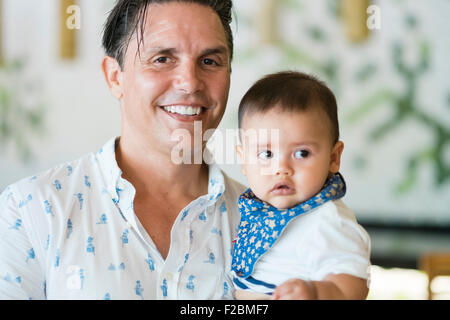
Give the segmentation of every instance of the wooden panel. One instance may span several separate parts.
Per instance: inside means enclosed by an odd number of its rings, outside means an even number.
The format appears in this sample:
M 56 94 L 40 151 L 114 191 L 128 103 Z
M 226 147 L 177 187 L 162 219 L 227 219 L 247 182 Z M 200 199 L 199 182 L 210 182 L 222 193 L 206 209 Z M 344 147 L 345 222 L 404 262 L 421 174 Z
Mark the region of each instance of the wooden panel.
M 341 0 L 340 3 L 341 7 L 340 10 L 343 21 L 346 34 L 349 41 L 354 42 L 360 42 L 364 40 L 368 37 L 369 33 L 367 26 L 367 9 L 370 4 L 370 0 Z
M 2 0 L 0 0 L 0 66 L 3 65 L 3 44 L 3 11 L 2 9 L 3 5 Z
M 71 6 L 76 4 L 76 0 L 60 0 L 60 10 L 59 8 L 60 16 L 60 22 L 59 26 L 60 34 L 60 48 L 59 53 L 61 58 L 70 60 L 75 59 L 76 55 L 77 48 L 76 37 L 76 30 L 78 29 L 68 27 L 68 19 L 70 19 L 71 14 L 67 13 L 67 9 Z

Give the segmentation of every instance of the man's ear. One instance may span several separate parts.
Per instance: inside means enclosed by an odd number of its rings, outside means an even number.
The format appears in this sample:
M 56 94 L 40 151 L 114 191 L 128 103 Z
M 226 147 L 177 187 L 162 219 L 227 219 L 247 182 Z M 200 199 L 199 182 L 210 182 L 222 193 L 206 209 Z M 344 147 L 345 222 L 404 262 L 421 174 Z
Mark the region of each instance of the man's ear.
M 116 59 L 109 56 L 105 56 L 102 61 L 101 66 L 106 82 L 112 94 L 115 98 L 120 99 L 123 97 L 123 92 L 122 88 L 123 84 L 122 79 L 122 71 L 120 66 Z
M 246 176 L 247 173 L 245 167 L 246 169 L 245 162 L 245 158 L 243 148 L 241 144 L 237 144 L 239 145 L 236 145 L 236 151 L 240 159 L 241 163 L 241 171 L 244 176 Z
M 330 170 L 328 170 L 332 173 L 336 173 L 339 172 L 340 167 L 341 157 L 344 147 L 344 143 L 342 141 L 338 141 L 333 148 L 330 158 Z

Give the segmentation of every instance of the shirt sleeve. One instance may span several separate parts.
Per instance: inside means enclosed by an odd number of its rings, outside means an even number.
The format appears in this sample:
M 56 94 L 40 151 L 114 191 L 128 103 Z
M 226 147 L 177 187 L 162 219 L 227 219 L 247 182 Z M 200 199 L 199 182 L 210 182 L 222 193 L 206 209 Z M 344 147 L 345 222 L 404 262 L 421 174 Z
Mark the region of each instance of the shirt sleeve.
M 370 258 L 370 238 L 366 231 L 358 224 L 352 211 L 346 207 L 344 203 L 340 201 L 336 201 L 328 207 L 312 230 L 310 242 L 312 246 L 310 253 L 311 262 L 314 270 L 312 276 L 313 280 L 321 280 L 330 274 L 338 274 L 343 273 L 365 279 L 369 278 Z
M 0 196 L 0 299 L 4 300 L 11 299 L 19 300 L 30 299 L 45 299 L 45 284 L 43 275 L 34 250 L 25 228 L 27 221 L 25 221 L 21 213 L 26 210 L 27 202 L 32 201 L 32 195 L 28 195 L 25 198 L 19 194 L 16 188 L 9 186 Z

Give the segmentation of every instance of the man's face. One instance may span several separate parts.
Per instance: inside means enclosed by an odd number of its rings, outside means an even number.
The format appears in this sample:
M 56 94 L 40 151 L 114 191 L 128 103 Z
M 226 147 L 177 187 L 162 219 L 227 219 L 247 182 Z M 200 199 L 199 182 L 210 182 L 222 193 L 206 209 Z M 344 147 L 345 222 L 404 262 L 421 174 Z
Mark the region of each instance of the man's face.
M 148 7 L 143 38 L 139 54 L 136 38 L 132 38 L 124 58 L 124 66 L 121 74 L 123 95 L 121 99 L 122 121 L 122 133 L 132 137 L 138 143 L 168 152 L 177 142 L 170 139 L 175 129 L 186 129 L 193 137 L 194 121 L 202 121 L 202 133 L 208 129 L 217 127 L 225 111 L 230 83 L 230 54 L 224 29 L 218 16 L 211 8 L 197 4 L 172 2 L 174 3 L 154 4 Z

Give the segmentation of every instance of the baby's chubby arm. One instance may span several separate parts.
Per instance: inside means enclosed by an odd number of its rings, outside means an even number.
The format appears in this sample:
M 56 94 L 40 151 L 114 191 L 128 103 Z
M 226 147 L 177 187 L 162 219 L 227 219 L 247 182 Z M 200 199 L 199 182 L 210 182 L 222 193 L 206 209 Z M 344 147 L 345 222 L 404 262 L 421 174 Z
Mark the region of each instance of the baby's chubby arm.
M 351 300 L 362 300 L 366 298 L 368 293 L 367 280 L 347 274 L 330 274 L 321 281 L 307 281 L 299 279 L 290 279 L 278 286 L 276 288 L 273 294 L 273 299 L 278 300 L 305 300 L 309 299 L 328 300 L 336 299 L 337 300 L 342 300 L 346 299 Z

